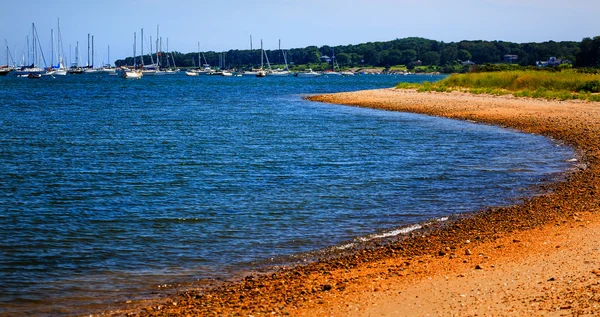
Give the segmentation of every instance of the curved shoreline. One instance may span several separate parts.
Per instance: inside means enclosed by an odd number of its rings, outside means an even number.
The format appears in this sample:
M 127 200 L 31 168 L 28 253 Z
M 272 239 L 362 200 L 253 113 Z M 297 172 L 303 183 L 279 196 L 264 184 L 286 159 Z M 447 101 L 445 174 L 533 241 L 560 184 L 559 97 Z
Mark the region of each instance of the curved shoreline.
M 594 288 L 596 276 L 589 267 L 600 269 L 600 257 L 584 246 L 595 241 L 600 234 L 600 218 L 596 214 L 600 208 L 600 103 L 580 102 L 562 102 L 516 98 L 508 96 L 497 97 L 459 93 L 418 93 L 411 90 L 381 89 L 310 97 L 309 100 L 396 111 L 410 112 L 487 123 L 543 135 L 559 140 L 581 152 L 586 167 L 573 172 L 563 181 L 546 186 L 550 193 L 526 199 L 520 205 L 488 209 L 439 225 L 432 225 L 408 235 L 387 241 L 374 241 L 370 248 L 357 250 L 342 256 L 293 268 L 284 268 L 272 274 L 247 277 L 243 280 L 202 289 L 183 291 L 159 302 L 133 303 L 131 308 L 112 313 L 121 315 L 127 312 L 130 316 L 205 315 L 251 315 L 332 316 L 458 314 L 542 314 L 561 310 L 572 313 L 594 313 L 596 290 L 600 300 L 600 287 Z M 519 277 L 510 274 L 526 271 L 536 281 L 530 285 L 510 284 Z M 556 272 L 545 264 L 553 263 L 571 268 L 569 272 Z M 573 246 L 567 250 L 555 247 L 556 243 Z M 492 292 L 505 292 L 500 296 L 491 296 Z M 549 281 L 552 288 L 540 289 Z M 473 289 L 479 290 L 476 295 L 468 296 Z M 552 278 L 545 277 L 546 272 L 552 272 Z M 533 272 L 541 266 L 547 269 Z

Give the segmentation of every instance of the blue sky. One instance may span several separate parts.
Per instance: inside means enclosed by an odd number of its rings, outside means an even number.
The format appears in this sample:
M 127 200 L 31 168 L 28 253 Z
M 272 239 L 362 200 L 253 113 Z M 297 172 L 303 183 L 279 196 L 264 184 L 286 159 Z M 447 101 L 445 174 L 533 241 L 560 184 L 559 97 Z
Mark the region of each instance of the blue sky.
M 203 51 L 225 51 L 231 49 L 245 49 L 250 47 L 249 38 L 252 34 L 255 49 L 263 38 L 265 48 L 276 49 L 281 38 L 283 48 L 330 45 L 344 45 L 416 36 L 447 42 L 466 40 L 501 40 L 521 43 L 566 40 L 579 41 L 585 37 L 600 36 L 600 0 L 573 0 L 569 1 L 547 0 L 418 0 L 351 0 L 223 0 L 217 1 L 195 0 L 99 0 L 1 0 L 3 17 L 0 21 L 0 37 L 7 40 L 11 52 L 20 58 L 26 47 L 26 38 L 31 29 L 31 23 L 35 23 L 45 52 L 50 52 L 50 29 L 57 29 L 57 19 L 60 18 L 63 47 L 68 58 L 69 44 L 73 50 L 78 40 L 83 61 L 87 60 L 87 33 L 94 35 L 96 65 L 108 59 L 107 46 L 111 47 L 111 60 L 132 55 L 133 33 L 137 31 L 139 52 L 140 29 L 144 28 L 145 41 L 149 43 L 149 36 L 156 37 L 156 27 L 160 24 L 160 34 L 163 38 L 163 49 L 169 37 L 169 49 L 184 52 L 195 52 L 199 41 Z M 1 64 L 5 63 L 5 50 L 0 55 Z M 148 44 L 144 44 L 144 51 L 148 50 Z

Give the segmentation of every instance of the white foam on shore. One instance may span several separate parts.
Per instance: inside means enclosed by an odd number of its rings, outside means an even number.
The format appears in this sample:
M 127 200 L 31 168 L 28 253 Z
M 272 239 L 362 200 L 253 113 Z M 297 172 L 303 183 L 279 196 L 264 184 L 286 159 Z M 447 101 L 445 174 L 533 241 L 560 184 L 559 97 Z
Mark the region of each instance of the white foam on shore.
M 355 239 L 361 242 L 366 242 L 374 239 L 378 239 L 396 236 L 409 233 L 416 230 L 422 229 L 424 227 L 420 224 L 415 224 L 410 226 L 386 232 L 380 234 L 376 234 L 370 235 L 366 237 L 362 237 Z M 340 250 L 344 250 L 355 246 L 355 243 L 350 243 L 343 245 L 335 247 Z M 433 219 L 432 222 L 442 222 L 447 221 L 450 217 L 442 217 L 437 219 Z
M 364 242 L 375 239 L 390 237 L 395 236 L 402 234 L 406 234 L 411 232 L 422 228 L 422 226 L 418 224 L 416 224 L 411 226 L 387 232 L 380 234 L 373 235 L 366 237 L 359 238 L 358 240 Z

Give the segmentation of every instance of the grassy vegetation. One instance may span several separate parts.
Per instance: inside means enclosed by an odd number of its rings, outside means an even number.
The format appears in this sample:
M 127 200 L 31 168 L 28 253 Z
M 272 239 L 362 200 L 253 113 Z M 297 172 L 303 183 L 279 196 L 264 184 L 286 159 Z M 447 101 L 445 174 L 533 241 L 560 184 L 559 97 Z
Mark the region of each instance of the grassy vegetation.
M 499 95 L 512 94 L 518 97 L 527 97 L 566 100 L 579 99 L 593 101 L 600 101 L 600 75 L 580 72 L 569 69 L 559 71 L 546 71 L 526 70 L 470 73 L 464 74 L 454 74 L 443 80 L 433 83 L 427 82 L 420 84 L 400 83 L 396 88 L 412 88 L 422 92 L 429 91 L 445 92 L 450 91 L 466 91 L 471 93 Z

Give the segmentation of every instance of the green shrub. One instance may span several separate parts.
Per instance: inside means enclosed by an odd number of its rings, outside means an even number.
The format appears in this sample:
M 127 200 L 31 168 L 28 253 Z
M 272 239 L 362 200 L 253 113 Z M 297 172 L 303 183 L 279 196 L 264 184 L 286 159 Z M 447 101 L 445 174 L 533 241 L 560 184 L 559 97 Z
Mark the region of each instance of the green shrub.
M 590 80 L 592 81 L 587 81 L 582 84 L 579 88 L 578 90 L 586 92 L 595 93 L 596 93 L 600 92 L 600 80 Z

